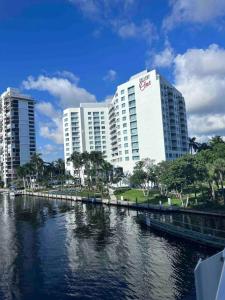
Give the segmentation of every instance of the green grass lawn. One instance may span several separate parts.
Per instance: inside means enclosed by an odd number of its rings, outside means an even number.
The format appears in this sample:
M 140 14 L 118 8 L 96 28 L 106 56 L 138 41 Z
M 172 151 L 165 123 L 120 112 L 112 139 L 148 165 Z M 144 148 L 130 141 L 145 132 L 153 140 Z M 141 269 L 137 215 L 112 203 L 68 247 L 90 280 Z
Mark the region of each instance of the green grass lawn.
M 163 201 L 162 202 L 164 206 L 168 206 L 168 201 L 167 197 L 165 197 L 161 196 L 159 192 L 154 190 L 155 191 L 150 191 L 148 196 L 144 196 L 143 192 L 142 190 L 134 189 L 130 189 L 130 190 L 123 192 L 120 193 L 116 195 L 117 199 L 120 200 L 122 195 L 124 200 L 133 201 L 135 202 L 137 198 L 137 202 L 140 203 L 144 203 L 155 204 L 159 204 L 159 201 Z M 181 201 L 180 200 L 175 198 L 171 198 L 171 201 L 172 205 L 176 205 L 180 206 L 181 205 Z

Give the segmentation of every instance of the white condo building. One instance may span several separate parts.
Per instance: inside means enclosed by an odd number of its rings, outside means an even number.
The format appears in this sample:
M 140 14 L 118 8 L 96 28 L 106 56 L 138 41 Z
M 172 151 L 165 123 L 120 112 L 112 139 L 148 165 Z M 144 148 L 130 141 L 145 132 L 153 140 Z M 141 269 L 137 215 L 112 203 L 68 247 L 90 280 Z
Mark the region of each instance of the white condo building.
M 172 160 L 188 152 L 188 136 L 185 103 L 183 95 L 155 70 L 149 71 L 146 70 L 133 76 L 125 83 L 118 86 L 111 103 L 106 103 L 82 104 L 80 108 L 71 108 L 64 111 L 64 139 L 65 161 L 74 150 L 81 151 L 90 151 L 94 150 L 105 151 L 107 160 L 114 165 L 123 167 L 125 172 L 132 172 L 134 166 L 137 161 L 145 158 L 149 158 L 153 159 L 157 162 L 164 160 Z M 72 114 L 76 112 L 79 117 L 79 127 L 73 127 Z M 104 117 L 104 128 L 102 128 L 101 119 L 101 113 Z M 67 170 L 71 171 L 72 165 L 68 163 Z M 75 135 L 75 128 L 77 133 L 78 140 Z M 77 143 L 80 148 L 75 148 Z
M 69 108 L 64 111 L 63 119 L 64 137 L 64 152 L 67 172 L 68 171 L 73 175 L 73 166 L 71 162 L 67 162 L 67 160 L 74 151 L 82 152 L 86 151 L 90 152 L 95 150 L 103 152 L 107 160 L 110 160 L 111 149 L 110 144 L 108 111 L 109 111 L 108 105 L 105 103 L 92 103 L 84 104 L 82 103 L 79 108 Z
M 0 158 L 2 178 L 6 187 L 16 178 L 16 168 L 30 161 L 31 156 L 36 152 L 35 125 L 34 107 L 35 103 L 34 99 L 29 96 L 21 94 L 17 89 L 8 88 L 0 97 Z

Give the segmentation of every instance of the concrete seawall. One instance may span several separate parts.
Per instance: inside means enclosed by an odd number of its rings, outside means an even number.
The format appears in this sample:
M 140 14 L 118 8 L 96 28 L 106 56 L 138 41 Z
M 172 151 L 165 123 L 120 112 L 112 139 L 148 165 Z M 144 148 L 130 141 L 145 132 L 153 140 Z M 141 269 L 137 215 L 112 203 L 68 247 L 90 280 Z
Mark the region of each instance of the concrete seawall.
M 167 213 L 176 212 L 181 213 L 194 214 L 210 216 L 219 217 L 224 217 L 225 219 L 225 213 L 210 212 L 191 209 L 185 209 L 177 207 L 165 207 L 158 205 L 147 204 L 132 202 L 134 201 L 115 200 L 111 200 L 102 198 L 84 197 L 79 196 L 65 195 L 55 194 L 43 192 L 37 192 L 19 191 L 21 192 L 17 195 L 27 195 L 31 196 L 42 197 L 52 199 L 58 199 L 65 200 L 82 202 L 100 204 L 101 204 L 124 207 L 133 209 L 138 210 L 145 210 L 163 212 Z
M 118 200 L 111 200 L 102 198 L 98 198 L 88 197 L 90 198 L 85 197 L 68 195 L 64 195 L 41 192 L 32 192 L 22 191 L 18 194 L 21 195 L 27 195 L 31 196 L 42 197 L 52 199 L 57 199 L 82 202 L 91 203 L 110 205 L 114 206 L 118 206 L 135 209 L 142 210 L 152 210 L 165 212 L 169 212 L 173 211 L 174 212 L 178 212 L 179 208 L 172 207 L 168 208 L 163 207 L 159 205 L 151 205 L 138 203 L 130 201 Z

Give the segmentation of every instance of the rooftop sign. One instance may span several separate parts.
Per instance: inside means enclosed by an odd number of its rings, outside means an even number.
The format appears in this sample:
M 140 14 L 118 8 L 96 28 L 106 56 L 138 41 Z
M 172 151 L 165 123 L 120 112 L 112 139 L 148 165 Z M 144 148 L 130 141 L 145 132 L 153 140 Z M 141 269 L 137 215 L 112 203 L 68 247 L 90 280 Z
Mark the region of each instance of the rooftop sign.
M 139 87 L 141 91 L 142 91 L 146 90 L 144 89 L 151 85 L 150 76 L 151 75 L 147 75 L 139 79 Z

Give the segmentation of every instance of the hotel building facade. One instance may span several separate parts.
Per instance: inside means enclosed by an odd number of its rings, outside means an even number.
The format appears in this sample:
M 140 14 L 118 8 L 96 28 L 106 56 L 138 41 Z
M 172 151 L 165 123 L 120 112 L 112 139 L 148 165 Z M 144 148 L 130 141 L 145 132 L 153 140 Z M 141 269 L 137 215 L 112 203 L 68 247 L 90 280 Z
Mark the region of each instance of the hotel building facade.
M 147 158 L 153 159 L 157 162 L 164 160 L 171 160 L 180 157 L 188 152 L 188 136 L 186 115 L 185 102 L 182 94 L 165 79 L 155 70 L 148 71 L 146 70 L 133 76 L 125 83 L 118 86 L 115 95 L 110 103 L 82 104 L 80 108 L 72 108 L 64 111 L 64 139 L 65 161 L 74 150 L 82 151 L 105 151 L 106 159 L 115 166 L 123 167 L 124 172 L 132 172 L 134 166 L 136 162 L 142 159 Z M 81 120 L 77 129 L 81 141 L 80 148 L 75 149 L 76 139 L 72 140 L 72 112 L 85 110 L 82 114 Z M 94 119 L 94 116 L 100 115 L 104 110 L 104 130 L 102 129 L 100 119 Z M 99 121 L 100 133 L 97 129 L 97 135 L 94 134 L 95 120 Z M 102 130 L 105 137 L 103 140 Z M 70 163 L 70 171 L 72 166 Z
M 31 156 L 36 152 L 35 125 L 34 107 L 35 103 L 34 99 L 29 96 L 21 94 L 17 89 L 8 88 L 0 97 L 0 161 L 2 173 L 1 175 L 5 186 L 9 186 L 16 177 L 16 168 L 30 161 Z

